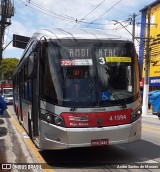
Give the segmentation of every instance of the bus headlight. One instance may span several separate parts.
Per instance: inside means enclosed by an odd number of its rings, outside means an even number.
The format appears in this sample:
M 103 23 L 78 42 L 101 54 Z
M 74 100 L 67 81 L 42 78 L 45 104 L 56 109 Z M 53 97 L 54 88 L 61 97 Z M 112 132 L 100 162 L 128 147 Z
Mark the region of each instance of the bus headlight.
M 62 126 L 64 126 L 64 123 L 62 118 L 60 117 L 55 117 L 54 119 L 55 125 Z
M 136 110 L 132 112 L 131 117 L 131 122 L 133 122 L 137 120 L 141 115 L 142 114 L 142 110 L 143 109 L 140 108 L 136 109 Z
M 50 114 L 46 114 L 45 116 L 46 120 L 46 122 L 51 123 L 52 123 L 53 120 L 51 115 Z
M 46 114 L 41 114 L 41 120 L 42 120 L 55 125 L 64 127 L 64 123 L 63 118 L 55 114 L 51 113 L 44 113 Z

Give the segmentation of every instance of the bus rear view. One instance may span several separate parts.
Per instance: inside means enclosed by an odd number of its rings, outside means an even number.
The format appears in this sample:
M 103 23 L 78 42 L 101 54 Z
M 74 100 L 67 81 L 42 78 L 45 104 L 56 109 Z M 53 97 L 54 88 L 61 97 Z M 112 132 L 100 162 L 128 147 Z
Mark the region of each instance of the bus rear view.
M 36 74 L 32 80 L 38 79 L 36 83 L 38 87 L 37 95 L 31 87 L 32 95 L 39 99 L 39 104 L 37 103 L 39 114 L 31 114 L 31 119 L 28 114 L 29 120 L 24 121 L 24 114 L 20 114 L 22 120 L 25 128 L 28 132 L 37 146 L 42 149 L 63 149 L 75 147 L 102 146 L 112 144 L 128 143 L 140 139 L 141 135 L 141 102 L 139 86 L 138 60 L 133 43 L 127 40 L 111 38 L 103 39 L 107 36 L 98 33 L 88 32 L 87 37 L 85 32 L 81 31 L 74 35 L 74 33 L 70 34 L 70 37 L 62 32 L 58 31 L 53 34 L 49 32 L 42 33 L 47 35 L 45 39 L 40 41 L 38 46 L 39 50 L 36 50 Z M 24 102 L 22 106 L 27 112 L 25 114 L 31 113 L 29 110 L 29 105 Z M 30 102 L 30 107 L 35 108 L 33 105 L 36 99 L 33 98 Z M 32 121 L 33 125 L 28 124 Z M 18 106 L 18 100 L 15 106 Z M 50 34 L 50 39 L 47 38 Z

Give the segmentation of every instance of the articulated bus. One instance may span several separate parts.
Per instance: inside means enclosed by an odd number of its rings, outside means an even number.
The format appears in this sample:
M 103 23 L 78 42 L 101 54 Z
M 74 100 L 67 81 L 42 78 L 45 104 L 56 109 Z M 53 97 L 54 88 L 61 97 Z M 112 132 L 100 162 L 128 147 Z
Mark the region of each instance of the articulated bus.
M 79 147 L 101 146 L 133 142 L 141 138 L 141 101 L 139 85 L 139 75 L 138 60 L 135 48 L 133 42 L 118 35 L 107 33 L 97 30 L 84 29 L 72 30 L 55 29 L 51 31 L 47 30 L 42 30 L 35 33 L 30 40 L 25 49 L 21 59 L 15 70 L 13 75 L 14 95 L 14 108 L 18 119 L 36 146 L 40 149 L 65 149 Z

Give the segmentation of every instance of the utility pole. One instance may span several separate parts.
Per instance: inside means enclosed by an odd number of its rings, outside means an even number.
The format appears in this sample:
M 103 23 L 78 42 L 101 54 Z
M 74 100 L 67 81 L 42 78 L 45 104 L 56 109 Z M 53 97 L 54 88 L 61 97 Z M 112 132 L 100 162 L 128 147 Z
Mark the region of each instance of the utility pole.
M 0 17 L 1 15 L 0 22 L 0 63 L 2 59 L 3 50 L 4 36 L 6 27 L 10 25 L 11 23 L 11 18 L 14 14 L 14 7 L 12 2 L 10 1 L 12 0 L 1 0 L 0 9 Z
M 149 5 L 148 9 L 148 13 L 147 17 L 148 15 L 147 19 L 148 17 L 147 28 L 147 35 L 146 50 L 145 68 L 144 82 L 143 93 L 143 100 L 142 113 L 143 115 L 147 115 L 148 113 L 148 100 L 149 86 L 149 82 L 150 66 L 150 24 L 151 26 L 150 20 L 150 16 L 151 10 Z
M 116 20 L 111 20 L 117 23 L 114 24 L 114 25 L 118 23 L 119 24 L 132 36 L 132 40 L 134 44 L 135 39 L 139 42 L 139 40 L 137 40 L 137 37 L 135 37 L 135 19 L 137 15 L 134 13 L 132 17 L 133 18 L 129 18 L 130 22 L 130 24 L 134 25 L 133 26 L 132 29 L 132 33 L 120 22 Z
M 132 26 L 132 40 L 134 44 L 135 34 L 135 22 L 136 14 L 134 12 L 133 16 L 132 21 L 133 28 Z

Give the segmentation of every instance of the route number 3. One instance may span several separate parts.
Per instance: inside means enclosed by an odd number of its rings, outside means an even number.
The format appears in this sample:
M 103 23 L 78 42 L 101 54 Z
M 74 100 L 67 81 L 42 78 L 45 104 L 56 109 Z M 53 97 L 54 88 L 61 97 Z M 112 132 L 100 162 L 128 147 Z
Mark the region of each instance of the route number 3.
M 99 57 L 99 64 L 103 64 L 101 65 L 105 64 L 105 58 L 103 57 Z

